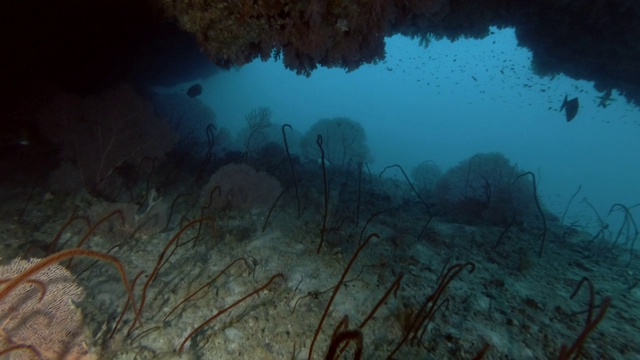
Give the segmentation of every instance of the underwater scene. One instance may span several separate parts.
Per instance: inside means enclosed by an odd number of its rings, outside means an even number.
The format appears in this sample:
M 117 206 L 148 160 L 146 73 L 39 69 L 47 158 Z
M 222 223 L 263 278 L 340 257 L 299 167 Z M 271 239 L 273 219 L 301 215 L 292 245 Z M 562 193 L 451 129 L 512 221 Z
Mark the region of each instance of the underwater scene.
M 559 58 L 543 57 L 516 26 L 493 19 L 479 28 L 445 15 L 463 11 L 447 1 L 411 2 L 393 9 L 394 23 L 377 30 L 345 15 L 365 9 L 354 2 L 309 1 L 304 11 L 305 31 L 344 35 L 346 40 L 294 36 L 285 25 L 265 40 L 258 19 L 284 17 L 282 11 L 255 15 L 267 2 L 229 1 L 192 2 L 194 9 L 206 3 L 217 33 L 200 26 L 201 17 L 182 0 L 162 3 L 177 25 L 160 16 L 154 33 L 121 31 L 87 33 L 103 45 L 79 44 L 58 62 L 52 58 L 50 74 L 36 71 L 18 78 L 0 129 L 0 359 L 640 359 L 640 263 L 638 223 L 640 219 L 640 119 L 638 79 L 626 74 L 607 82 L 596 67 L 550 70 Z M 382 48 L 367 40 L 355 45 L 353 38 L 365 28 Z M 66 42 L 48 45 L 46 36 L 37 49 L 67 49 Z M 620 75 L 635 65 L 631 61 L 617 63 Z M 372 15 L 392 12 L 383 1 Z M 91 56 L 101 45 L 110 55 Z M 97 23 L 115 21 L 107 11 Z M 427 3 L 449 5 L 429 11 Z M 426 17 L 443 28 L 427 26 Z M 408 18 L 409 10 L 423 15 Z

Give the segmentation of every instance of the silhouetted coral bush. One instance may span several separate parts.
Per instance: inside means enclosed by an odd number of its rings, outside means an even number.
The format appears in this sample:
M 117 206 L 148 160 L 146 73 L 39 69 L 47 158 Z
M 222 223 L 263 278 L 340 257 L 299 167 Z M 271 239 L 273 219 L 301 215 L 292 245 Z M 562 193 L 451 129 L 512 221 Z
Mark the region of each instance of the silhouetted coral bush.
M 333 167 L 340 168 L 345 167 L 350 160 L 356 163 L 370 161 L 371 159 L 369 148 L 366 143 L 366 134 L 364 128 L 357 122 L 348 118 L 342 117 L 338 117 L 330 119 L 322 119 L 313 124 L 309 130 L 305 133 L 301 141 L 301 147 L 303 154 L 307 159 L 314 160 L 320 159 L 321 155 L 317 143 L 317 136 L 321 135 L 323 139 L 323 147 L 326 161 Z
M 517 178 L 521 173 L 517 166 L 512 164 L 502 153 L 479 153 L 461 162 L 447 171 L 437 183 L 434 190 L 434 196 L 439 209 L 446 215 L 463 222 L 470 223 L 485 222 L 493 224 L 507 224 L 514 221 L 521 222 L 535 215 L 535 204 L 533 196 L 533 185 L 528 177 Z
M 433 161 L 424 161 L 412 169 L 411 175 L 414 187 L 423 199 L 429 199 L 433 197 L 433 191 L 438 180 L 442 177 L 443 173 L 440 167 L 436 165 Z
M 84 184 L 92 193 L 102 195 L 114 192 L 113 187 L 119 187 L 120 182 L 116 181 L 118 168 L 126 165 L 137 167 L 142 159 L 162 158 L 174 145 L 176 138 L 174 133 L 167 122 L 156 118 L 150 106 L 130 86 L 122 86 L 104 91 L 96 96 L 81 98 L 77 95 L 61 94 L 53 102 L 41 115 L 39 120 L 42 131 L 53 142 L 61 147 L 61 156 L 77 167 Z
M 242 130 L 239 135 L 243 142 L 243 146 L 248 156 L 251 157 L 269 142 L 268 132 L 269 128 L 274 130 L 277 128 L 271 123 L 272 112 L 269 107 L 259 107 L 253 109 L 245 115 L 245 120 L 247 123 L 247 127 Z
M 270 207 L 282 190 L 281 186 L 277 179 L 265 172 L 257 171 L 253 168 L 244 164 L 230 164 L 220 168 L 211 177 L 207 185 L 204 186 L 201 193 L 201 202 L 205 207 L 211 198 L 211 208 L 218 209 L 242 209 L 265 208 Z M 214 190 L 218 186 L 220 191 Z

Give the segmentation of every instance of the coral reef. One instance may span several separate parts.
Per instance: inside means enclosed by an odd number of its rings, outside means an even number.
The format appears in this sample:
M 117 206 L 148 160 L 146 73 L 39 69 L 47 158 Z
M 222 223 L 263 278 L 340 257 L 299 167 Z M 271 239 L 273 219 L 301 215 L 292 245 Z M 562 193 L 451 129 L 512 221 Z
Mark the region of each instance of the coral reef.
M 522 222 L 533 217 L 532 182 L 527 178 L 518 179 L 521 171 L 500 153 L 479 153 L 461 162 L 447 171 L 438 181 L 434 190 L 434 196 L 437 203 L 443 213 L 455 219 L 466 223 L 487 222 L 493 224 L 507 224 L 513 222 Z
M 79 354 L 107 359 L 292 359 L 345 358 L 388 359 L 441 358 L 484 359 L 571 358 L 578 354 L 585 358 L 628 357 L 640 351 L 634 340 L 640 266 L 630 243 L 609 244 L 573 227 L 549 221 L 544 256 L 538 258 L 540 220 L 535 218 L 513 226 L 479 221 L 472 227 L 428 211 L 400 166 L 404 179 L 356 174 L 355 167 L 327 172 L 321 179 L 318 162 L 294 162 L 300 195 L 300 209 L 294 191 L 281 191 L 279 183 L 292 175 L 282 154 L 282 171 L 271 174 L 225 158 L 211 161 L 215 170 L 209 183 L 196 179 L 200 168 L 178 162 L 183 176 L 162 186 L 162 202 L 153 190 L 166 182 L 167 175 L 138 180 L 134 189 L 149 189 L 145 202 L 136 205 L 129 194 L 122 193 L 119 203 L 110 203 L 77 187 L 74 194 L 57 194 L 46 181 L 35 188 L 24 187 L 0 204 L 1 263 L 0 312 L 5 340 L 17 329 L 13 323 L 30 307 L 49 305 L 47 296 L 61 295 L 57 287 L 73 280 L 87 293 L 80 307 L 90 346 L 79 348 Z M 474 155 L 442 178 L 455 188 L 453 195 L 475 196 L 477 201 L 488 200 L 487 209 L 532 210 L 534 177 L 520 171 L 499 153 Z M 15 345 L 0 341 L 0 356 L 39 355 L 43 353 L 22 339 Z M 16 271 L 3 272 L 10 260 L 30 256 L 44 258 Z M 61 261 L 77 257 L 62 274 L 55 283 L 41 277 L 56 269 Z M 28 301 L 16 306 L 14 296 L 28 291 Z M 490 200 L 513 199 L 513 190 L 523 201 L 494 203 Z M 103 261 L 113 264 L 118 271 L 106 271 Z M 614 214 L 633 207 L 612 206 Z M 155 212 L 169 215 L 156 221 L 151 218 Z M 74 333 L 59 333 L 68 344 Z M 70 303 L 65 302 L 57 312 L 63 316 Z M 3 190 L 13 183 L 5 178 L 0 184 Z M 318 238 L 327 240 L 318 252 Z M 173 172 L 172 168 L 159 167 L 158 171 Z M 479 215 L 492 216 L 497 212 L 486 211 Z M 270 205 L 269 220 L 263 216 Z M 628 223 L 636 223 L 628 212 Z M 62 354 L 73 355 L 70 347 Z
M 43 359 L 58 359 L 64 355 L 66 359 L 91 359 L 86 343 L 91 340 L 84 327 L 81 311 L 73 304 L 82 300 L 85 295 L 84 290 L 76 283 L 72 274 L 64 267 L 56 264 L 37 274 L 8 294 L 0 303 L 0 316 L 3 320 L 0 341 L 0 348 L 5 348 L 4 344 L 21 344 L 26 345 Z M 3 284 L 41 260 L 34 258 L 29 260 L 15 259 L 9 264 L 0 266 L 0 280 Z M 11 359 L 28 359 L 27 352 L 13 352 Z
M 640 4 L 629 0 L 599 1 L 595 0 L 535 1 L 459 1 L 441 0 L 419 1 L 342 1 L 312 0 L 306 1 L 164 0 L 163 4 L 167 13 L 177 19 L 181 27 L 195 35 L 199 43 L 217 65 L 228 67 L 245 64 L 257 58 L 265 60 L 272 56 L 281 57 L 287 68 L 308 76 L 318 65 L 353 70 L 363 64 L 376 62 L 385 58 L 384 37 L 399 34 L 420 38 L 426 44 L 431 37 L 455 39 L 462 37 L 480 38 L 489 35 L 489 26 L 514 27 L 521 45 L 533 50 L 533 67 L 542 75 L 562 72 L 574 78 L 594 80 L 598 89 L 616 88 L 636 103 L 640 102 L 640 45 L 634 40 L 640 37 Z

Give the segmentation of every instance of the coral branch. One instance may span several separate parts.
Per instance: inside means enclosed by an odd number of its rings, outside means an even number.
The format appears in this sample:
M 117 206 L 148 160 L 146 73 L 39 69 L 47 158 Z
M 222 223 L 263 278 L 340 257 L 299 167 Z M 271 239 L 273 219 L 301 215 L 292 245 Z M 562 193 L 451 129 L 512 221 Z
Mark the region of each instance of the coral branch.
M 260 287 L 251 292 L 218 312 L 206 320 L 192 331 L 188 334 L 182 342 L 178 350 L 179 352 L 183 351 L 186 344 L 194 335 L 205 327 L 211 322 L 238 305 L 250 297 L 257 294 L 262 291 L 269 287 L 276 279 L 281 278 L 285 279 L 283 273 L 278 273 L 270 278 L 270 280 Z

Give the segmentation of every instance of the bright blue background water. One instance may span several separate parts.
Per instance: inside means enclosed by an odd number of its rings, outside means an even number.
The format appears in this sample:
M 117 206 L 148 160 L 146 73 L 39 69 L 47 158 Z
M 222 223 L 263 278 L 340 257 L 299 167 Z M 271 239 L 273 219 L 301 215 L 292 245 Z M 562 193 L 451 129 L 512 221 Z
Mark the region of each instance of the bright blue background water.
M 341 69 L 318 69 L 308 78 L 298 76 L 278 62 L 257 62 L 201 80 L 204 90 L 199 98 L 216 112 L 219 125 L 228 127 L 235 135 L 246 124 L 243 116 L 253 108 L 265 105 L 273 109 L 273 122 L 290 124 L 303 134 L 318 119 L 344 116 L 356 120 L 364 126 L 375 161 L 371 166 L 376 171 L 390 164 L 399 163 L 409 172 L 413 166 L 425 160 L 432 160 L 445 169 L 478 152 L 500 151 L 524 170 L 533 171 L 538 178 L 540 195 L 547 207 L 560 215 L 570 197 L 580 184 L 583 188 L 573 204 L 566 223 L 579 219 L 583 225 L 595 226 L 592 213 L 581 201 L 586 196 L 604 216 L 613 203 L 619 202 L 630 206 L 639 202 L 640 166 L 640 110 L 630 105 L 614 91 L 615 101 L 605 109 L 597 107 L 598 93 L 591 83 L 568 78 L 563 75 L 541 78 L 531 72 L 530 51 L 518 47 L 513 30 L 493 30 L 494 34 L 482 40 L 432 41 L 427 48 L 419 45 L 417 40 L 395 37 L 387 39 L 387 59 L 380 64 L 363 66 L 350 74 Z M 576 118 L 567 124 L 564 113 L 558 111 L 565 94 L 579 97 L 580 109 Z

